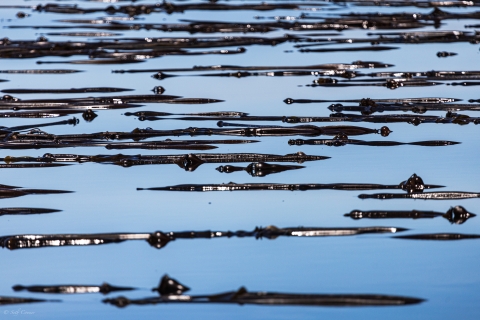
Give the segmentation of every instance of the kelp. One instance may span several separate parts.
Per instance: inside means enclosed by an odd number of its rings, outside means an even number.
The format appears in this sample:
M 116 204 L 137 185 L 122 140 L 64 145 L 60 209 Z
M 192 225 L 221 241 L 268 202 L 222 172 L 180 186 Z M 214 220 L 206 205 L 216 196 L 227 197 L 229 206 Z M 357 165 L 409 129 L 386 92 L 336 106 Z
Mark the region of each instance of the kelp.
M 33 208 L 17 207 L 14 207 L 10 208 L 0 208 L 0 216 L 3 215 L 22 215 L 41 214 L 45 214 L 59 212 L 62 210 L 53 209 L 41 208 Z
M 47 110 L 51 111 L 80 110 L 102 110 L 115 109 L 134 108 L 142 106 L 136 103 L 157 103 L 180 104 L 205 104 L 222 102 L 223 100 L 207 98 L 185 98 L 180 96 L 157 94 L 149 95 L 126 95 L 98 97 L 66 98 L 68 99 L 20 99 L 9 95 L 5 95 L 0 100 L 0 110 L 13 110 L 17 111 L 26 110 Z
M 430 234 L 416 234 L 401 236 L 393 237 L 396 238 L 400 239 L 417 240 L 430 240 L 449 241 L 454 240 L 475 239 L 479 239 L 480 235 L 478 234 L 469 234 L 449 233 L 434 233 Z
M 328 159 L 331 157 L 308 155 L 302 152 L 297 153 L 282 155 L 251 153 L 223 153 L 211 154 L 205 153 L 177 155 L 125 155 L 121 154 L 113 155 L 96 155 L 90 156 L 86 155 L 66 154 L 55 154 L 47 153 L 40 157 L 32 157 L 28 156 L 22 157 L 14 157 L 8 156 L 0 160 L 7 162 L 5 166 L 40 165 L 61 165 L 67 163 L 81 163 L 90 162 L 106 164 L 111 164 L 126 167 L 145 165 L 175 164 L 187 171 L 194 171 L 201 165 L 205 163 L 228 163 L 251 162 L 293 162 L 302 163 L 306 161 L 315 161 Z
M 0 92 L 12 94 L 59 94 L 80 93 L 87 93 L 94 92 L 99 93 L 116 92 L 129 91 L 133 91 L 134 89 L 121 88 L 105 87 L 89 87 L 85 88 L 81 88 L 61 89 L 4 89 Z
M 216 294 L 202 295 L 186 295 L 183 293 L 190 290 L 190 288 L 164 274 L 158 287 L 153 289 L 159 293 L 159 296 L 139 299 L 129 299 L 123 296 L 115 298 L 106 299 L 102 302 L 122 308 L 131 305 L 151 305 L 173 303 L 215 304 L 220 303 L 244 305 L 246 304 L 278 306 L 341 306 L 345 307 L 362 306 L 396 306 L 416 304 L 423 302 L 423 299 L 401 296 L 396 296 L 376 294 L 320 294 L 265 292 L 266 291 L 254 292 L 249 292 L 244 286 L 235 291 L 224 292 Z
M 24 189 L 24 188 L 5 185 L 0 185 L 0 199 L 9 198 L 11 198 L 23 196 L 31 194 L 58 194 L 71 193 L 72 191 L 61 190 L 41 189 Z M 3 164 L 0 168 L 3 168 Z
M 274 226 L 269 226 L 264 228 L 257 227 L 252 231 L 195 231 L 173 232 L 164 232 L 158 231 L 151 233 L 113 233 L 91 234 L 57 234 L 37 235 L 29 234 L 4 236 L 0 237 L 0 245 L 4 248 L 11 250 L 31 248 L 98 245 L 116 243 L 127 241 L 140 240 L 145 241 L 153 247 L 160 249 L 165 247 L 169 242 L 180 239 L 206 239 L 240 237 L 238 238 L 252 237 L 256 239 L 260 239 L 264 238 L 272 240 L 282 236 L 291 237 L 314 237 L 337 236 L 348 236 L 366 234 L 377 234 L 402 232 L 408 230 L 403 228 L 389 227 L 334 228 L 312 227 L 300 227 L 278 228 Z
M 480 193 L 471 192 L 451 191 L 446 191 L 444 192 L 433 192 L 401 194 L 380 193 L 376 194 L 360 194 L 359 197 L 361 199 L 380 199 L 384 200 L 391 199 L 412 199 L 435 200 L 456 200 L 476 198 L 480 198 Z
M 251 71 L 274 70 L 344 70 L 339 72 L 345 73 L 345 70 L 353 70 L 367 68 L 367 69 L 378 68 L 387 68 L 392 67 L 395 65 L 374 61 L 364 61 L 358 60 L 351 63 L 332 63 L 312 65 L 270 66 L 250 66 L 228 65 L 197 66 L 190 68 L 180 68 L 158 69 L 141 69 L 119 70 L 113 70 L 112 73 L 132 73 L 155 72 L 180 72 L 203 71 L 224 71 L 228 70 L 237 71 Z
M 29 303 L 50 302 L 59 302 L 59 300 L 46 300 L 42 299 L 30 298 L 14 297 L 0 296 L 0 305 L 5 305 L 20 304 Z M 14 310 L 13 312 L 5 309 L 4 314 L 9 314 L 18 315 Z M 27 314 L 29 313 L 24 313 Z
M 461 142 L 448 141 L 444 140 L 432 140 L 426 141 L 408 142 L 386 141 L 365 141 L 353 139 L 349 139 L 347 135 L 338 135 L 331 139 L 292 139 L 288 141 L 288 144 L 294 146 L 309 145 L 332 146 L 337 147 L 349 145 L 373 146 L 382 147 L 393 146 L 408 145 L 425 146 L 429 147 L 448 146 L 458 144 Z
M 244 127 L 240 124 L 235 124 L 240 128 L 192 128 L 168 130 L 155 130 L 150 128 L 142 129 L 137 128 L 130 132 L 101 132 L 86 134 L 64 134 L 60 135 L 50 134 L 39 129 L 33 129 L 25 133 L 21 133 L 13 131 L 8 128 L 0 132 L 0 138 L 3 138 L 2 148 L 9 148 L 15 146 L 22 148 L 26 148 L 44 145 L 52 145 L 56 144 L 58 148 L 72 146 L 106 146 L 105 142 L 109 142 L 111 149 L 115 148 L 115 143 L 110 143 L 113 140 L 133 140 L 137 142 L 149 138 L 171 136 L 210 136 L 214 135 L 254 137 L 259 136 L 290 136 L 295 135 L 308 136 L 331 135 L 346 134 L 351 135 L 380 134 L 385 137 L 389 135 L 391 131 L 385 126 L 380 129 L 373 129 L 355 126 L 331 126 L 321 127 L 310 125 L 304 125 L 291 127 L 273 126 L 266 126 Z M 143 145 L 151 144 L 152 145 L 173 145 L 173 143 L 165 141 L 152 141 L 143 143 Z M 227 143 L 242 142 L 251 142 L 257 140 L 223 140 Z M 132 144 L 129 146 L 141 146 L 142 144 Z M 220 125 L 229 125 L 229 123 L 223 123 Z M 128 148 L 128 144 L 124 145 Z
M 425 97 L 423 98 L 400 98 L 380 99 L 376 98 L 372 99 L 369 98 L 353 99 L 325 100 L 326 99 L 300 99 L 286 98 L 283 102 L 287 104 L 300 103 L 298 104 L 315 103 L 348 102 L 359 103 L 361 106 L 374 105 L 378 103 L 383 104 L 383 103 L 396 104 L 411 104 L 409 103 L 418 104 L 442 104 L 446 103 L 462 101 L 462 99 L 453 98 L 433 97 Z
M 345 106 L 339 103 L 330 105 L 328 109 L 333 112 L 337 112 L 349 111 L 360 112 L 364 115 L 370 115 L 376 112 L 393 111 L 397 112 L 402 111 L 417 113 L 422 114 L 428 111 L 443 111 L 447 112 L 447 116 L 438 120 L 441 122 L 455 122 L 457 120 L 461 122 L 461 120 L 468 121 L 469 116 L 455 115 L 454 111 L 480 111 L 480 104 L 429 104 L 425 103 L 419 104 L 394 104 L 376 103 L 375 101 L 371 101 L 371 103 L 361 103 L 357 106 Z M 472 118 L 472 122 L 479 123 L 475 122 L 476 118 Z M 428 121 L 427 117 L 422 119 Z
M 471 123 L 480 124 L 480 117 L 473 117 L 448 111 L 444 117 L 436 116 L 401 114 L 375 115 L 370 115 L 367 109 L 363 107 L 358 108 L 348 106 L 344 107 L 349 110 L 357 111 L 361 110 L 362 115 L 344 113 L 338 112 L 330 114 L 330 116 L 255 116 L 250 116 L 245 113 L 230 112 L 206 113 L 202 113 L 186 114 L 189 116 L 179 117 L 170 117 L 178 114 L 155 112 L 145 112 L 125 113 L 125 115 L 136 115 L 140 121 L 168 121 L 172 120 L 193 121 L 219 121 L 222 126 L 229 125 L 228 120 L 242 121 L 258 121 L 281 122 L 293 124 L 302 123 L 302 124 L 318 122 L 359 122 L 382 123 L 408 123 L 416 126 L 422 123 L 440 123 L 445 124 L 450 123 L 463 125 Z M 332 104 L 329 110 L 343 110 L 344 105 L 338 104 Z M 240 123 L 233 126 L 242 126 Z M 456 107 L 452 105 L 453 109 Z
M 431 211 L 414 210 L 410 211 L 377 210 L 372 211 L 368 211 L 354 210 L 349 213 L 344 215 L 345 217 L 349 217 L 355 220 L 362 219 L 424 219 L 430 219 L 438 217 L 442 217 L 449 221 L 452 224 L 462 224 L 471 218 L 475 217 L 476 215 L 472 213 L 467 211 L 464 207 L 460 206 L 456 206 L 450 208 L 446 213 Z
M 137 288 L 129 287 L 124 287 L 114 286 L 105 282 L 100 285 L 36 285 L 30 286 L 16 285 L 11 288 L 15 291 L 26 291 L 36 293 L 64 294 L 74 294 L 93 293 L 97 293 L 108 294 L 112 292 L 123 291 L 129 291 L 134 290 Z
M 137 188 L 137 190 L 166 191 L 208 192 L 209 191 L 297 191 L 320 190 L 325 190 L 329 189 L 334 190 L 355 191 L 362 190 L 395 189 L 399 189 L 407 192 L 407 194 L 422 194 L 425 189 L 441 188 L 445 186 L 424 184 L 423 180 L 414 173 L 409 179 L 398 184 L 390 185 L 366 183 L 331 183 L 327 184 L 311 183 L 294 184 L 294 183 L 287 184 L 275 183 L 248 183 L 238 184 L 233 182 L 222 184 L 185 184 L 172 186 L 144 188 Z
M 253 177 L 263 177 L 268 175 L 282 172 L 290 170 L 294 170 L 298 169 L 305 168 L 304 166 L 293 165 L 289 165 L 271 164 L 263 162 L 256 162 L 252 163 L 245 167 L 241 167 L 229 165 L 221 166 L 217 167 L 216 170 L 222 173 L 231 173 L 235 172 L 244 171 Z
M 64 69 L 26 69 L 22 70 L 0 70 L 0 73 L 13 74 L 26 74 L 30 75 L 35 74 L 69 74 L 82 72 L 84 72 L 80 70 Z

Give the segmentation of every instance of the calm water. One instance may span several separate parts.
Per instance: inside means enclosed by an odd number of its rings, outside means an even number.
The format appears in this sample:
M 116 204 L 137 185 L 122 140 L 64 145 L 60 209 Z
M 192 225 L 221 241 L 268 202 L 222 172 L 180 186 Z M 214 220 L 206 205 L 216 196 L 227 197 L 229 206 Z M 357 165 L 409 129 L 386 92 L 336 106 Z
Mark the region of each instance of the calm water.
M 19 316 L 50 319 L 79 318 L 114 318 L 223 319 L 362 318 L 475 319 L 479 317 L 479 240 L 445 241 L 419 241 L 395 239 L 387 234 L 343 237 L 255 239 L 177 240 L 160 251 L 141 241 L 99 246 L 48 248 L 12 251 L 0 250 L 1 264 L 0 295 L 62 300 L 62 302 L 1 306 L 0 313 L 7 318 L 20 309 Z M 307 154 L 329 156 L 328 160 L 303 163 L 307 168 L 254 178 L 243 172 L 228 174 L 216 172 L 217 164 L 203 164 L 193 172 L 187 172 L 175 165 L 157 165 L 126 168 L 90 163 L 58 168 L 3 169 L 0 183 L 28 188 L 65 189 L 76 193 L 57 195 L 35 195 L 1 200 L 1 207 L 44 207 L 64 210 L 57 213 L 27 216 L 1 216 L 0 235 L 21 234 L 178 231 L 189 230 L 251 230 L 258 226 L 294 227 L 299 226 L 336 227 L 389 226 L 408 228 L 407 234 L 430 233 L 480 233 L 480 218 L 473 218 L 461 225 L 451 224 L 443 218 L 417 219 L 353 220 L 343 215 L 353 210 L 422 210 L 446 212 L 450 207 L 460 205 L 474 213 L 479 213 L 480 199 L 435 201 L 358 199 L 358 194 L 378 191 L 334 191 L 173 192 L 136 191 L 137 187 L 151 187 L 195 183 L 370 183 L 397 184 L 416 173 L 427 183 L 445 185 L 445 191 L 480 192 L 478 163 L 480 141 L 476 125 L 432 124 L 411 125 L 398 123 L 387 125 L 393 131 L 387 139 L 404 142 L 431 140 L 452 140 L 462 144 L 445 147 L 398 146 L 392 147 L 345 146 L 338 148 L 323 146 L 288 146 L 288 139 L 301 137 L 255 137 L 261 143 L 238 145 L 219 145 L 215 153 L 260 153 L 285 154 L 301 151 Z M 0 60 L 0 70 L 65 68 L 85 71 L 68 75 L 25 75 L 1 74 L 0 89 L 37 88 L 124 87 L 135 91 L 117 94 L 150 94 L 154 86 L 163 86 L 167 94 L 188 97 L 223 99 L 222 103 L 198 105 L 166 104 L 147 104 L 138 109 L 97 111 L 98 116 L 91 124 L 81 120 L 77 126 L 59 126 L 43 129 L 54 134 L 130 131 L 135 128 L 176 129 L 191 127 L 216 127 L 216 121 L 140 121 L 123 113 L 144 110 L 178 113 L 217 111 L 243 111 L 251 115 L 302 116 L 329 116 L 328 103 L 285 105 L 284 98 L 333 100 L 373 98 L 449 97 L 465 100 L 480 98 L 477 86 L 455 86 L 407 87 L 391 90 L 384 87 L 307 87 L 316 77 L 256 77 L 240 78 L 181 76 L 158 81 L 150 76 L 154 73 L 116 74 L 111 70 L 180 68 L 224 64 L 246 66 L 274 65 L 278 66 L 352 62 L 357 60 L 378 61 L 395 65 L 387 69 L 359 70 L 363 72 L 385 71 L 478 70 L 479 46 L 467 43 L 443 44 L 394 44 L 399 50 L 380 52 L 301 53 L 291 41 L 275 46 L 247 46 L 244 54 L 230 55 L 167 56 L 136 64 L 112 65 L 37 65 L 37 61 L 63 61 L 88 59 L 84 56 Z M 154 296 L 150 291 L 166 273 L 192 288 L 190 294 L 210 294 L 233 290 L 243 286 L 252 291 L 307 293 L 370 293 L 411 296 L 427 300 L 419 305 L 395 307 L 314 307 L 211 305 L 182 305 L 132 306 L 122 309 L 100 303 L 104 296 L 99 294 L 58 296 L 12 291 L 12 285 L 99 284 L 105 281 L 111 284 L 137 287 L 142 289 L 121 294 L 131 298 Z M 247 11 L 188 11 L 184 13 L 140 15 L 138 23 L 177 23 L 181 19 L 217 21 L 263 22 L 253 17 L 297 16 L 302 12 L 293 10 Z M 0 9 L 1 26 L 19 26 L 63 25 L 59 19 L 93 19 L 106 16 L 102 13 L 64 15 L 21 10 L 32 15 L 20 20 L 14 16 L 20 9 Z M 1 156 L 40 156 L 45 153 L 112 154 L 120 153 L 99 147 L 31 150 L 2 150 Z M 354 12 L 429 12 L 433 9 L 338 6 L 336 11 L 320 11 L 320 15 Z M 2 36 L 15 40 L 33 40 L 55 29 L 3 29 Z M 121 37 L 191 37 L 187 32 L 120 31 Z M 61 98 L 117 95 L 113 94 L 16 94 L 21 99 Z M 466 30 L 463 25 L 476 24 L 477 20 L 446 20 L 439 30 Z M 125 154 L 186 154 L 190 151 L 162 150 L 121 150 Z M 56 120 L 40 119 L 3 119 L 1 126 L 42 123 Z M 81 7 L 104 7 L 109 4 L 81 1 L 64 1 L 56 4 L 77 4 Z M 339 37 L 366 37 L 371 30 L 351 30 L 342 32 Z M 263 34 L 246 34 L 263 37 L 309 33 L 282 30 Z M 93 41 L 94 38 L 47 36 L 52 41 Z M 38 2 L 3 0 L 2 4 L 34 5 Z M 457 52 L 457 57 L 437 58 L 437 51 Z M 344 123 L 378 129 L 384 124 L 362 123 Z M 386 140 L 378 134 L 357 137 L 363 140 Z M 246 36 L 242 34 L 196 34 L 195 36 Z M 475 8 L 446 10 L 454 12 L 475 12 Z M 426 114 L 443 116 L 444 112 L 437 111 Z M 94 31 L 69 28 L 63 31 Z M 480 116 L 474 112 L 461 112 L 470 116 Z M 414 31 L 432 31 L 433 26 Z M 213 136 L 194 139 L 224 139 Z M 280 125 L 274 122 L 254 123 Z

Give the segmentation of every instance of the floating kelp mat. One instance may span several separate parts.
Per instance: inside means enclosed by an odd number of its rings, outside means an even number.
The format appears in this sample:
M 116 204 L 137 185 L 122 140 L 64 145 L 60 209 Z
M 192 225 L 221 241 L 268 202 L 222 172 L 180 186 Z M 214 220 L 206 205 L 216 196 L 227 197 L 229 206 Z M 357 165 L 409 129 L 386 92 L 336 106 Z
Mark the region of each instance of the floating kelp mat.
M 0 177 L 1 256 L 0 313 L 52 319 L 76 318 L 207 319 L 340 319 L 479 318 L 478 265 L 480 186 L 478 176 L 480 73 L 478 66 L 480 7 L 476 1 L 386 1 L 354 0 L 328 2 L 299 0 L 139 1 L 53 1 L 3 0 L 0 4 L 2 35 L 0 39 Z

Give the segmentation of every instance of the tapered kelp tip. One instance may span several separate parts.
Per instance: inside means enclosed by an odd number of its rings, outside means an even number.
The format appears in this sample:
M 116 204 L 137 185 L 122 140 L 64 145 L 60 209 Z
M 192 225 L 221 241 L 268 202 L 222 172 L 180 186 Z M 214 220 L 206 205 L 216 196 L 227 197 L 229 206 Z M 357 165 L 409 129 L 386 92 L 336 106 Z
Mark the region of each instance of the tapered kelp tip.
M 427 301 L 426 299 L 414 298 L 405 298 L 404 304 L 406 305 L 415 304 L 423 303 L 423 302 Z
M 207 99 L 207 102 L 210 103 L 216 103 L 223 102 L 226 100 L 216 99 Z

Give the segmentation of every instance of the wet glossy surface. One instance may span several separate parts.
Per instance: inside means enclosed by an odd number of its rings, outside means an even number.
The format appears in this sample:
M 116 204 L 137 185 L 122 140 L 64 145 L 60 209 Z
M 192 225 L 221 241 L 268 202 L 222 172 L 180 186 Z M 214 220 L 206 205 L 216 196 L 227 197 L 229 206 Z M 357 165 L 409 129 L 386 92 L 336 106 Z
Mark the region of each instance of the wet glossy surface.
M 11 287 L 21 284 L 36 290 L 99 291 L 103 282 L 136 288 L 106 302 L 129 307 L 120 309 L 103 302 L 101 293 L 54 295 L 63 301 L 1 306 L 0 313 L 9 318 L 16 311 L 39 319 L 158 319 L 378 319 L 478 319 L 478 277 L 480 220 L 475 217 L 480 204 L 478 164 L 479 144 L 478 41 L 478 2 L 347 1 L 337 2 L 176 1 L 157 4 L 148 0 L 129 2 L 4 0 L 1 4 L 0 76 L 0 102 L 2 193 L 0 236 L 13 246 L 27 244 L 43 248 L 28 250 L 1 250 L 0 302 L 25 302 L 52 298 L 41 292 L 14 292 Z M 209 192 L 140 192 L 135 189 L 167 186 L 206 187 L 234 190 L 247 186 L 291 191 Z M 173 281 L 155 288 L 160 296 L 150 290 L 166 272 L 192 287 L 187 296 L 185 286 Z M 69 190 L 73 193 L 19 196 L 31 191 Z M 253 226 L 292 226 L 263 233 Z M 362 191 L 358 188 L 390 186 L 395 190 Z M 360 230 L 382 230 L 384 225 L 390 232 L 370 234 Z M 301 192 L 306 187 L 334 188 Z M 403 238 L 394 240 L 393 227 Z M 429 183 L 442 189 L 425 190 Z M 313 237 L 334 234 L 348 237 Z M 164 303 L 193 301 L 202 303 Z
M 398 306 L 422 303 L 423 299 L 408 297 L 381 295 L 366 295 L 344 294 L 335 295 L 319 294 L 305 294 L 261 292 L 249 292 L 244 286 L 236 291 L 226 292 L 220 294 L 189 296 L 182 293 L 191 289 L 164 274 L 161 280 L 159 287 L 152 290 L 159 292 L 160 297 L 145 298 L 133 300 L 123 297 L 111 298 L 103 300 L 104 303 L 111 304 L 121 308 L 131 305 L 150 305 L 170 303 L 222 303 L 243 305 L 248 304 L 269 305 L 273 306 L 277 305 L 284 306 L 292 305 L 297 306 L 347 306 L 351 307 L 356 306 Z
M 381 211 L 368 211 L 352 210 L 349 214 L 345 214 L 346 217 L 350 217 L 353 219 L 390 219 L 394 218 L 421 219 L 429 219 L 437 217 L 442 217 L 446 219 L 451 223 L 462 224 L 470 218 L 476 217 L 476 215 L 468 211 L 461 206 L 457 206 L 451 208 L 445 213 L 430 211 L 420 211 L 416 210 L 408 211 L 387 211 L 389 210 Z
M 15 291 L 24 291 L 41 293 L 64 294 L 73 294 L 94 293 L 98 293 L 107 294 L 112 292 L 121 291 L 126 291 L 135 290 L 135 288 L 127 287 L 123 287 L 113 286 L 107 283 L 102 283 L 104 284 L 98 286 L 92 285 L 66 285 L 46 286 L 42 285 L 28 286 L 16 285 L 11 288 Z
M 163 232 L 159 231 L 152 233 L 96 234 L 62 234 L 40 235 L 16 235 L 0 237 L 0 245 L 4 248 L 12 250 L 30 248 L 97 245 L 113 243 L 117 243 L 129 240 L 145 240 L 152 246 L 158 249 L 165 247 L 168 242 L 178 239 L 193 239 L 227 237 L 253 237 L 257 239 L 267 238 L 268 239 L 275 239 L 280 236 L 307 237 L 342 236 L 376 233 L 395 233 L 405 231 L 407 229 L 391 227 L 342 228 L 321 228 L 309 227 L 287 228 L 278 228 L 274 226 L 269 226 L 265 228 L 258 227 L 250 232 L 241 230 L 236 232 L 226 231 L 203 231 Z

